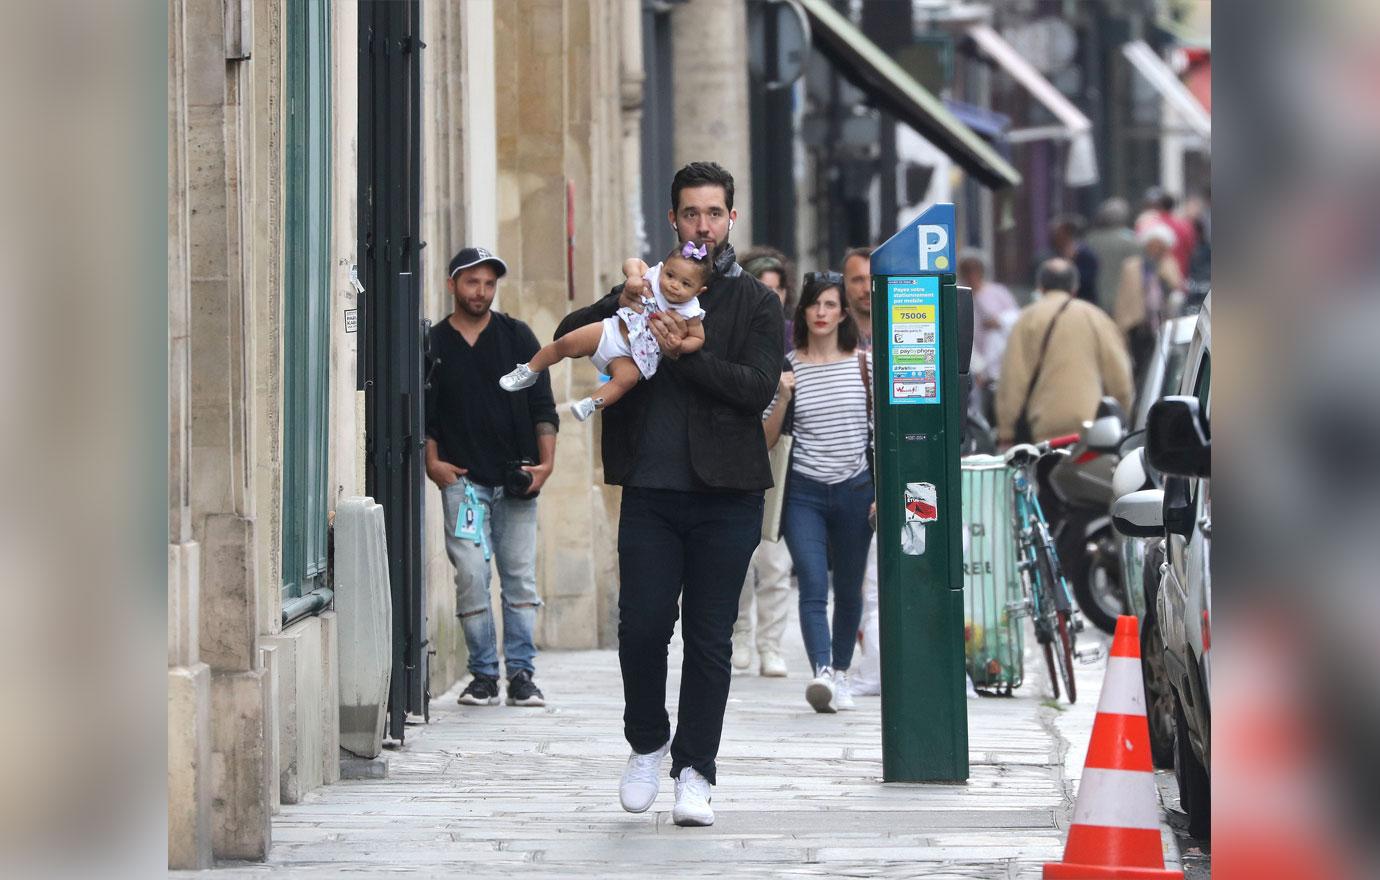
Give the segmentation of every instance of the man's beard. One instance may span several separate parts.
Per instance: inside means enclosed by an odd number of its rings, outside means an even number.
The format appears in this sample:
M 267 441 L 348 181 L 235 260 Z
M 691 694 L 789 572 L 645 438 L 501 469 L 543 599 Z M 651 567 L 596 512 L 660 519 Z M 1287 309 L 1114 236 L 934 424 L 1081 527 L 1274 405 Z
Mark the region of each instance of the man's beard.
M 458 309 L 471 317 L 481 317 L 491 310 L 492 301 L 484 302 L 477 310 L 470 302 L 462 298 L 457 298 L 456 301 Z

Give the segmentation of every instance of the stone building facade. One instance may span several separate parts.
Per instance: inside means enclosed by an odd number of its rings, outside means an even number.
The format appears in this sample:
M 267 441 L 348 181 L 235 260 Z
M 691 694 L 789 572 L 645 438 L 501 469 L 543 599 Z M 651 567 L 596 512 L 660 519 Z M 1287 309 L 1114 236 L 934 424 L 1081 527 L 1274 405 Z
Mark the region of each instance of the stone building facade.
M 340 316 L 358 305 L 349 270 L 357 262 L 359 5 L 323 0 L 169 0 L 169 356 L 168 771 L 170 868 L 205 867 L 217 859 L 264 859 L 271 845 L 274 810 L 339 777 L 337 627 L 331 609 L 282 626 L 285 566 L 299 554 L 291 524 L 300 514 L 290 439 L 296 430 L 293 328 L 302 295 L 291 282 L 301 233 L 293 191 L 303 69 L 314 81 L 321 167 L 313 172 L 328 207 L 310 230 L 321 246 L 321 283 L 306 294 L 328 317 L 320 415 L 326 437 L 322 513 L 364 490 L 364 401 L 355 384 L 359 343 Z M 608 291 L 625 256 L 638 252 L 641 224 L 665 218 L 642 216 L 643 23 L 650 5 L 642 0 L 424 0 L 422 8 L 422 233 L 423 316 L 439 321 L 450 311 L 443 270 L 452 252 L 467 242 L 489 246 L 511 265 L 495 306 L 526 321 L 546 340 L 564 314 Z M 556 470 L 539 507 L 539 647 L 605 648 L 615 643 L 617 578 L 614 544 L 618 492 L 602 484 L 597 425 L 566 418 L 560 432 Z M 697 0 L 657 8 L 686 33 L 677 94 L 717 94 L 717 104 L 677 99 L 677 161 L 710 157 L 747 176 L 745 0 Z M 424 560 L 431 646 L 430 691 L 443 694 L 465 674 L 465 646 L 454 616 L 453 574 L 442 545 L 439 493 L 427 486 Z M 565 363 L 552 374 L 558 402 L 579 399 L 596 383 L 592 368 Z M 669 177 L 647 185 L 669 191 Z

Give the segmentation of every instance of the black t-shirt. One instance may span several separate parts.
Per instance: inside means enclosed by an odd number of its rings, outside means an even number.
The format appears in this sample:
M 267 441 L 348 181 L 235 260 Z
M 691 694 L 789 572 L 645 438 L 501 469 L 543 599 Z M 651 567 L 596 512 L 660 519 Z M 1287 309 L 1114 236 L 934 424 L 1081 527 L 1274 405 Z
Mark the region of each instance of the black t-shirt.
M 487 486 L 502 486 L 506 465 L 525 457 L 536 461 L 535 421 L 558 424 L 548 373 L 543 373 L 533 387 L 514 393 L 502 390 L 497 381 L 519 362 L 527 362 L 540 346 L 528 325 L 495 312 L 473 346 L 445 319 L 431 330 L 430 390 L 427 394 L 427 435 L 437 442 L 440 460 L 468 469 L 470 481 Z

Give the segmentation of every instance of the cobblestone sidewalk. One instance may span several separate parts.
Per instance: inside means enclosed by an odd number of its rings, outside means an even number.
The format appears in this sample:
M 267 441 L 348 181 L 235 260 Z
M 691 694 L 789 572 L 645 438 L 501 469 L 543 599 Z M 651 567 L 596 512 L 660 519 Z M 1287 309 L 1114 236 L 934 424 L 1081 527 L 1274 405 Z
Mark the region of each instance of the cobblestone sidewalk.
M 405 747 L 391 751 L 387 780 L 347 781 L 320 789 L 275 816 L 271 857 L 265 864 L 222 866 L 217 877 L 272 875 L 315 877 L 387 875 L 550 878 L 759 877 L 1035 878 L 1043 862 L 1058 861 L 1102 679 L 1102 663 L 1078 668 L 1080 704 L 1064 712 L 1041 704 L 1045 686 L 1032 657 L 1027 662 L 1027 684 L 1013 697 L 970 700 L 971 779 L 964 785 L 881 784 L 880 697 L 859 697 L 857 712 L 817 716 L 804 702 L 807 663 L 796 643 L 788 680 L 735 674 L 726 720 L 711 829 L 678 828 L 669 821 L 674 789 L 668 778 L 652 811 L 641 815 L 625 814 L 618 805 L 617 784 L 628 750 L 621 736 L 621 683 L 614 651 L 546 652 L 538 659 L 538 680 L 551 704 L 545 709 L 458 706 L 455 691 L 434 699 L 430 725 L 410 727 Z M 670 695 L 678 693 L 679 644 L 676 640 Z M 1166 829 L 1166 859 L 1176 864 L 1173 839 Z

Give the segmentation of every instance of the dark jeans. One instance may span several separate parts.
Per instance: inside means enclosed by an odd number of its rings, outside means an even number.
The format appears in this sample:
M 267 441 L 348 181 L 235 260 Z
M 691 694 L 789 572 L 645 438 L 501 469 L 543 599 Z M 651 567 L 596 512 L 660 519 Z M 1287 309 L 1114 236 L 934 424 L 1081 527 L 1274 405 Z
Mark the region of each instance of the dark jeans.
M 670 737 L 670 720 L 665 706 L 668 650 L 678 613 L 677 600 L 683 609 L 684 653 L 676 735 L 671 747 L 673 778 L 690 765 L 713 784 L 731 675 L 731 640 L 741 589 L 753 551 L 759 542 L 763 510 L 763 495 L 748 493 L 705 493 L 628 487 L 623 491 L 618 542 L 621 585 L 619 597 L 619 656 L 625 696 L 625 735 L 634 752 L 646 754 L 660 748 Z
M 846 671 L 851 664 L 862 614 L 862 585 L 872 531 L 867 517 L 874 495 L 870 474 L 866 471 L 856 477 L 840 484 L 825 484 L 791 473 L 783 513 L 783 530 L 798 579 L 801 630 L 813 672 L 823 665 Z M 834 616 L 831 629 L 828 617 L 829 572 L 831 560 L 834 586 Z

